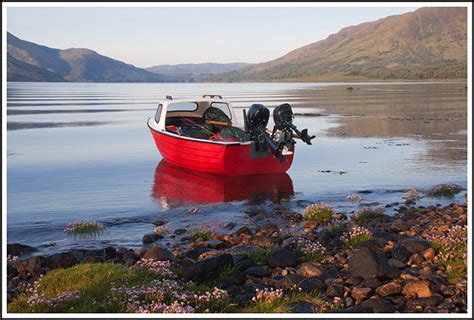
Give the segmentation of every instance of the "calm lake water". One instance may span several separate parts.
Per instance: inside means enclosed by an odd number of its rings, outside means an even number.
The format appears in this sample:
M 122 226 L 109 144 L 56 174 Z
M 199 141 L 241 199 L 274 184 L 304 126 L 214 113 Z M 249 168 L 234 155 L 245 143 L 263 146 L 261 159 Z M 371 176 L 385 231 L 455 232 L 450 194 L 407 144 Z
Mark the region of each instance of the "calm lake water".
M 283 206 L 301 212 L 308 203 L 324 200 L 343 212 L 358 210 L 358 204 L 346 201 L 346 195 L 369 189 L 365 202 L 378 202 L 378 207 L 401 200 L 403 189 L 413 187 L 422 190 L 439 183 L 452 182 L 467 187 L 467 95 L 465 83 L 441 83 L 293 84 L 103 84 L 81 83 L 8 83 L 7 149 L 8 243 L 18 242 L 35 246 L 48 253 L 75 247 L 82 248 L 109 245 L 140 246 L 142 235 L 152 232 L 151 220 L 160 219 L 168 222 L 168 229 L 208 226 L 219 228 L 229 222 L 254 225 L 261 222 L 253 220 L 245 211 L 261 208 L 267 210 Z M 178 98 L 200 96 L 204 94 L 220 94 L 233 102 L 238 116 L 253 103 L 262 103 L 271 108 L 287 101 L 294 107 L 296 125 L 317 136 L 312 146 L 297 143 L 294 162 L 287 174 L 265 177 L 231 179 L 179 170 L 162 161 L 146 125 L 147 118 L 153 115 L 158 102 L 168 95 Z M 94 220 L 105 224 L 107 228 L 104 233 L 88 239 L 66 237 L 62 229 L 69 223 L 78 220 Z M 422 200 L 420 204 L 448 203 L 454 199 L 427 199 Z M 190 207 L 198 207 L 201 213 L 194 215 L 187 213 Z M 172 238 L 164 238 L 163 242 L 173 242 Z M 464 192 L 457 198 L 464 199 Z

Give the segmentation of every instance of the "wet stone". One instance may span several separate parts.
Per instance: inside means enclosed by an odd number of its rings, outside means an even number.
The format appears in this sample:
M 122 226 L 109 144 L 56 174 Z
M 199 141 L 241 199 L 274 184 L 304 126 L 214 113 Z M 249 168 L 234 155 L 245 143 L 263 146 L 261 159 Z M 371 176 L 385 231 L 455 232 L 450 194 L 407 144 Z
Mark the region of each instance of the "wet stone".
M 163 235 L 158 234 L 154 233 L 152 234 L 147 234 L 143 236 L 142 241 L 143 244 L 150 244 L 155 242 L 161 239 L 163 239 Z

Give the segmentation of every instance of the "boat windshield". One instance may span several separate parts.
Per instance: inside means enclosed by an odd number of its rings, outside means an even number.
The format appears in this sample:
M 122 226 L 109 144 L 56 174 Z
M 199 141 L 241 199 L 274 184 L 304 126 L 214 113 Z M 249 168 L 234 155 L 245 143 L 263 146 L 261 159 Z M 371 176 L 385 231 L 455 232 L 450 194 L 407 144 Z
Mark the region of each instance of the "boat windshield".
M 229 119 L 232 119 L 232 115 L 230 111 L 230 109 L 227 103 L 221 102 L 212 102 L 210 106 L 215 108 L 219 109 L 224 112 L 227 117 L 229 117 Z

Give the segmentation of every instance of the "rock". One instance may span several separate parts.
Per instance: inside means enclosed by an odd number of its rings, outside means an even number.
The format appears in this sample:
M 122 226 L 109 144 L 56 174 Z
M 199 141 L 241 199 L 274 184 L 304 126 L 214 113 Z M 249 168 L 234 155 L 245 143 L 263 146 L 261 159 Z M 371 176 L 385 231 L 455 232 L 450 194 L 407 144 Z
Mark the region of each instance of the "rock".
M 109 246 L 111 247 L 106 247 L 103 251 L 103 255 L 105 260 L 107 260 L 117 258 L 118 254 L 117 255 L 117 250 L 113 247 Z
M 30 254 L 38 251 L 39 250 L 35 248 L 27 245 L 25 245 L 18 243 L 14 243 L 12 244 L 7 244 L 7 255 L 21 257 L 25 255 Z
M 190 268 L 185 270 L 185 276 L 193 280 L 200 280 L 204 279 L 211 278 L 218 274 L 218 271 L 226 267 L 235 265 L 231 254 L 223 254 L 218 256 L 217 256 L 198 261 L 194 266 Z
M 289 274 L 289 275 L 276 279 L 275 280 L 275 286 L 279 288 L 286 289 L 293 289 L 295 285 L 296 286 L 298 287 L 305 278 L 299 275 L 295 274 Z
M 273 239 L 270 235 L 260 234 L 262 235 L 257 235 L 253 237 L 251 242 L 252 244 L 253 245 L 262 248 L 270 248 L 274 247 L 273 240 Z
M 379 252 L 375 252 L 368 248 L 361 248 L 356 250 L 353 255 L 349 257 L 348 262 L 348 270 L 350 275 L 354 277 L 359 276 L 366 279 L 377 277 L 388 276 L 394 277 L 399 274 L 398 270 L 394 268 L 389 266 L 388 260 L 384 254 Z
M 283 249 L 277 249 L 271 253 L 268 259 L 268 263 L 270 267 L 292 267 L 296 265 L 297 265 L 298 261 L 296 256 L 293 252 Z
M 301 264 L 297 270 L 297 273 L 305 277 L 318 277 L 322 275 L 324 271 L 324 270 L 323 266 L 319 263 L 315 262 L 306 262 Z
M 271 271 L 265 266 L 254 266 L 249 268 L 244 271 L 244 274 L 257 277 L 266 277 L 270 275 L 271 273 Z
M 419 254 L 423 254 L 424 251 L 430 247 L 430 243 L 428 241 L 419 239 L 406 239 L 401 242 L 400 246 L 406 248 L 410 253 L 411 254 L 415 254 L 415 253 Z
M 437 306 L 443 302 L 443 297 L 440 295 L 433 295 L 432 297 L 422 298 L 407 301 L 406 304 L 407 311 L 412 312 L 428 307 L 433 307 Z
M 286 306 L 289 313 L 315 313 L 319 311 L 319 310 L 318 306 L 314 304 L 307 301 L 301 300 L 297 300 L 299 301 L 294 301 L 287 304 Z
M 26 260 L 20 261 L 15 265 L 18 271 L 20 278 L 23 279 L 36 278 L 47 271 L 47 261 L 44 257 L 40 256 L 35 256 Z
M 416 253 L 412 255 L 411 255 L 407 263 L 407 264 L 411 266 L 412 265 L 417 265 L 421 264 L 424 260 L 424 257 L 421 255 Z
M 391 282 L 381 286 L 376 289 L 376 294 L 381 297 L 384 297 L 392 295 L 399 294 L 401 291 L 401 285 L 395 282 Z
M 240 228 L 232 234 L 232 236 L 236 236 L 240 237 L 240 236 L 244 235 L 252 237 L 253 235 L 251 231 L 248 227 L 242 227 Z
M 225 247 L 225 245 L 223 241 L 217 240 L 207 240 L 200 243 L 201 244 L 205 247 L 213 249 L 220 249 Z
M 412 225 L 409 221 L 405 221 L 398 219 L 391 223 L 390 225 L 390 229 L 394 232 L 401 232 L 408 231 Z
M 163 239 L 163 235 L 154 233 L 152 234 L 147 234 L 143 236 L 142 241 L 143 244 L 150 244 L 157 241 L 161 239 Z
M 405 267 L 406 265 L 405 263 L 401 262 L 402 261 L 395 259 L 391 258 L 387 260 L 389 265 L 390 266 L 394 268 L 401 269 Z
M 434 249 L 430 247 L 430 248 L 425 249 L 422 254 L 426 261 L 432 262 L 435 257 L 436 253 Z
M 354 287 L 360 284 L 363 280 L 363 278 L 359 277 L 349 277 L 351 278 L 347 278 L 344 282 L 344 284 L 351 286 L 349 287 Z
M 333 279 L 340 278 L 340 274 L 338 268 L 334 266 L 327 266 L 324 271 L 319 277 L 322 281 L 326 281 L 328 279 Z
M 430 267 L 427 266 L 423 268 L 419 271 L 419 275 L 420 275 L 422 279 L 428 279 L 432 276 L 432 272 Z
M 238 262 L 233 261 L 236 267 L 239 271 L 243 271 L 251 267 L 253 267 L 257 265 L 254 261 L 250 259 L 248 259 Z
M 372 292 L 372 288 L 355 287 L 352 289 L 351 296 L 354 298 L 358 304 L 363 300 L 369 297 Z
M 238 279 L 234 277 L 226 277 L 222 278 L 218 278 L 213 281 L 214 285 L 219 288 L 224 289 L 225 289 L 232 286 L 238 285 L 239 283 Z
M 241 254 L 234 254 L 232 255 L 234 263 L 235 264 L 237 264 L 245 260 L 249 259 L 249 257 L 248 255 L 244 253 L 239 253 Z
M 167 260 L 171 261 L 175 261 L 176 259 L 172 252 L 165 248 L 163 248 L 159 246 L 154 246 L 147 250 L 147 251 L 144 255 L 145 260 L 146 259 L 150 259 L 159 261 L 163 261 Z
M 330 285 L 327 289 L 326 291 L 326 295 L 330 297 L 342 297 L 344 293 L 344 286 L 340 285 Z
M 175 235 L 179 235 L 183 234 L 187 232 L 187 230 L 183 228 L 179 228 L 175 230 L 174 233 Z
M 371 240 L 364 241 L 355 245 L 354 247 L 355 249 L 360 248 L 368 248 L 374 251 L 379 251 L 381 250 L 383 246 L 376 240 L 374 239 L 369 239 Z
M 156 226 L 161 226 L 167 223 L 161 220 L 155 220 L 151 222 L 153 223 L 151 224 L 154 224 Z
M 305 222 L 303 226 L 303 229 L 305 233 L 310 233 L 314 231 L 318 226 L 318 222 L 317 221 L 309 220 Z
M 361 284 L 362 286 L 372 288 L 370 289 L 374 290 L 383 284 L 376 278 L 369 278 L 371 279 L 367 279 Z
M 79 262 L 73 253 L 69 252 L 61 252 L 63 253 L 59 253 L 49 256 L 47 259 L 48 264 L 51 269 L 62 268 L 68 268 L 73 266 Z
M 345 306 L 346 307 L 350 307 L 354 305 L 354 299 L 350 297 L 346 297 L 343 301 L 343 302 Z
M 236 227 L 237 224 L 232 222 L 227 223 L 224 227 L 225 229 L 230 230 Z
M 185 253 L 185 257 L 195 260 L 195 261 L 199 259 L 198 258 L 202 253 L 210 251 L 211 250 L 207 248 L 200 244 Z
M 392 257 L 397 260 L 402 262 L 403 263 L 407 263 L 409 258 L 411 255 L 411 253 L 404 247 L 400 246 L 396 246 L 392 251 Z
M 373 298 L 364 301 L 360 304 L 346 309 L 342 309 L 341 312 L 345 312 L 366 313 L 366 312 L 373 313 L 393 313 L 396 311 L 396 307 L 385 299 L 377 298 Z
M 82 263 L 103 263 L 105 260 L 103 256 L 87 256 L 83 259 Z
M 428 298 L 432 296 L 432 294 L 429 285 L 426 281 L 413 281 L 408 283 L 404 286 L 402 293 L 407 297 L 410 298 Z
M 306 278 L 299 283 L 299 286 L 303 292 L 310 293 L 315 292 L 313 291 L 317 290 L 319 291 L 324 289 L 324 285 L 321 280 L 320 280 L 316 277 L 309 277 L 311 278 Z

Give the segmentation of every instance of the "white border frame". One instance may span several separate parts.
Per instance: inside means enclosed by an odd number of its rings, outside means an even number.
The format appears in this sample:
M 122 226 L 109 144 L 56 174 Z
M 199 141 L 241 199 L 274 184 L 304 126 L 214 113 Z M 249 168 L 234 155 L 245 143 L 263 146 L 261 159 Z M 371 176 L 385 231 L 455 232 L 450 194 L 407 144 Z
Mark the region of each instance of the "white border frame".
M 134 3 L 111 3 L 107 2 L 85 3 L 57 3 L 51 2 L 37 3 L 33 2 L 17 3 L 2 2 L 2 107 L 2 228 L 2 317 L 17 318 L 152 318 L 268 318 L 413 318 L 472 318 L 472 267 L 469 263 L 472 263 L 472 2 L 379 2 L 375 3 L 369 2 L 356 3 L 352 2 L 322 3 L 289 2 L 279 3 L 267 3 L 263 2 L 245 3 L 238 2 L 220 3 L 207 2 L 197 3 L 189 2 L 175 3 L 171 2 L 155 3 L 138 2 Z M 443 314 L 406 313 L 400 314 L 349 314 L 345 313 L 285 314 L 189 314 L 184 315 L 180 314 L 93 314 L 89 313 L 77 314 L 12 314 L 6 312 L 7 301 L 6 292 L 6 248 L 7 184 L 6 176 L 7 172 L 7 116 L 6 112 L 7 102 L 7 74 L 6 61 L 7 39 L 6 35 L 7 29 L 7 10 L 14 7 L 223 7 L 227 8 L 236 7 L 415 7 L 467 7 L 468 58 L 467 77 L 468 94 L 467 98 L 468 116 L 468 162 L 467 166 L 468 196 L 468 280 L 468 313 L 464 314 L 449 313 Z

